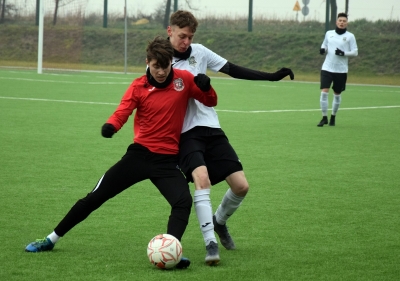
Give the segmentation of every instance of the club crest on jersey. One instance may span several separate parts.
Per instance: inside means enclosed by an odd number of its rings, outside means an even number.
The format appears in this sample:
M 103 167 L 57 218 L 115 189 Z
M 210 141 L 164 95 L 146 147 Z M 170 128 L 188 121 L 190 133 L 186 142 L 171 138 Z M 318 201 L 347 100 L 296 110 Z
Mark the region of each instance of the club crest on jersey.
M 196 61 L 194 56 L 191 56 L 188 60 L 189 65 L 192 66 L 196 66 L 197 62 L 198 61 Z
M 180 78 L 178 78 L 173 81 L 174 87 L 175 90 L 178 91 L 182 91 L 184 88 L 184 84 L 182 79 Z
M 343 37 L 343 41 L 346 41 L 348 39 L 345 37 Z

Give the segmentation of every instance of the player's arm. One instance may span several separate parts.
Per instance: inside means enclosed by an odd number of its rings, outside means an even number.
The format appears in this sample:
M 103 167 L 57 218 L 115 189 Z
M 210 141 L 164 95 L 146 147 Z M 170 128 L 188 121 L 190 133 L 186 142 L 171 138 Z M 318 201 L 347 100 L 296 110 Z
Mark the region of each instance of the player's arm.
M 343 56 L 354 57 L 358 55 L 358 49 L 355 38 L 353 35 L 352 37 L 350 37 L 348 45 L 350 50 L 343 50 L 339 48 L 336 48 L 335 53 L 335 54 L 339 56 Z
M 358 55 L 358 50 L 357 46 L 349 47 L 351 48 L 350 51 L 343 51 L 342 49 L 336 48 L 335 53 L 336 55 L 340 56 L 344 56 L 353 57 Z
M 326 53 L 327 53 L 327 48 L 328 44 L 327 33 L 326 34 L 324 40 L 320 48 L 320 54 L 322 55 Z
M 358 48 L 355 37 L 354 36 L 350 38 L 350 42 L 349 43 L 350 47 L 350 51 L 346 51 L 345 54 L 347 56 L 358 56 Z
M 279 81 L 287 76 L 289 76 L 292 81 L 294 78 L 294 74 L 290 68 L 282 68 L 276 72 L 272 73 L 265 72 L 254 70 L 236 65 L 228 61 L 219 71 L 230 76 L 234 78 L 248 80 L 258 80 Z
M 114 133 L 118 132 L 127 121 L 129 117 L 137 106 L 137 102 L 135 97 L 135 93 L 136 89 L 133 83 L 127 90 L 122 98 L 120 103 L 115 112 L 111 115 L 107 121 L 102 127 L 101 132 L 102 136 L 107 138 L 111 138 Z
M 202 103 L 207 106 L 212 107 L 217 105 L 217 95 L 210 82 L 210 78 L 207 75 L 203 74 L 199 74 L 193 78 L 191 85 L 192 90 L 190 92 L 191 97 L 195 98 L 196 99 Z

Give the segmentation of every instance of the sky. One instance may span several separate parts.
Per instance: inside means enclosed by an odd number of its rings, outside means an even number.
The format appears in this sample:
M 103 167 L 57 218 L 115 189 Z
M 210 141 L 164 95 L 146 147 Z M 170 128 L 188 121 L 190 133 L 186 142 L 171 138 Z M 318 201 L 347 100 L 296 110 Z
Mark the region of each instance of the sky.
M 321 22 L 325 22 L 326 10 L 326 0 L 257 0 L 253 0 L 253 18 L 272 20 L 291 20 L 298 19 L 299 21 L 308 20 L 316 20 Z M 191 11 L 199 19 L 212 16 L 221 17 L 247 17 L 249 9 L 249 0 L 183 0 L 178 0 L 179 8 Z M 365 18 L 370 21 L 375 21 L 380 19 L 400 21 L 400 0 L 349 0 L 349 21 Z M 124 7 L 126 1 L 128 16 L 135 16 L 139 14 L 151 15 L 159 6 L 165 6 L 166 0 L 108 0 L 108 13 L 124 15 Z M 85 12 L 103 14 L 104 0 L 62 0 L 66 2 L 72 1 L 70 5 L 80 6 L 83 3 L 87 4 Z M 14 4 L 18 7 L 20 11 L 30 12 L 35 11 L 36 4 L 36 0 L 7 0 L 7 4 Z M 42 0 L 47 8 L 45 13 L 52 13 L 54 8 L 54 0 Z M 345 12 L 345 0 L 337 0 L 338 12 Z M 308 9 L 308 15 L 304 16 L 302 11 L 293 11 L 297 1 L 302 9 Z M 187 1 L 191 2 L 191 8 L 186 3 Z
M 298 0 L 301 8 L 305 6 L 309 11 L 308 15 L 304 16 L 301 11 L 297 12 L 293 10 L 297 0 L 253 0 L 253 17 L 261 17 L 268 19 L 289 20 L 293 19 L 304 20 L 315 20 L 324 22 L 326 13 L 325 10 L 326 4 L 325 0 Z M 349 21 L 364 18 L 368 20 L 375 21 L 380 19 L 387 20 L 400 20 L 400 0 L 349 0 Z M 195 10 L 191 10 L 184 0 L 178 0 L 178 7 L 192 11 L 195 16 L 199 18 L 209 16 L 220 16 L 239 17 L 248 15 L 249 5 L 249 0 L 189 0 Z M 155 9 L 167 1 L 165 0 L 126 0 L 127 4 L 127 10 L 129 15 L 135 15 L 139 12 L 146 14 L 151 14 Z M 125 0 L 108 0 L 108 11 L 114 13 L 124 12 Z M 104 0 L 89 0 L 87 8 L 89 12 L 97 12 L 102 13 Z M 345 0 L 337 0 L 338 12 L 345 12 Z M 308 5 L 303 4 L 308 2 Z

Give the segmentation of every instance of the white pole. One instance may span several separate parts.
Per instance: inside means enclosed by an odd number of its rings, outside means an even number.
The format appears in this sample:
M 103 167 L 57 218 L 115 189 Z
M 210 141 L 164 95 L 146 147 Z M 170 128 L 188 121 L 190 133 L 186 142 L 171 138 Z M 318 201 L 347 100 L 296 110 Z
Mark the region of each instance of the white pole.
M 39 0 L 39 18 L 38 37 L 38 61 L 37 70 L 38 74 L 41 74 L 42 72 L 43 51 L 43 39 L 44 19 L 44 11 L 43 0 Z
M 127 0 L 125 0 L 125 43 L 124 41 L 125 46 L 124 46 L 125 48 L 125 52 L 124 50 L 125 55 L 124 60 L 124 70 L 126 75 L 127 73 Z

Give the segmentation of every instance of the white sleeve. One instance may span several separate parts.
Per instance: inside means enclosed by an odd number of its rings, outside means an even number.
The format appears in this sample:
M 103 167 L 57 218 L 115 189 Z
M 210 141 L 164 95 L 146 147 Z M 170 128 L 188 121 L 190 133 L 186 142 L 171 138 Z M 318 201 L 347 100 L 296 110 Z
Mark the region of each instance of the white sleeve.
M 323 43 L 322 42 L 321 48 L 325 49 L 326 51 L 328 47 L 328 43 L 327 36 L 328 32 L 326 32 Z
M 350 39 L 349 45 L 350 49 L 350 51 L 345 51 L 345 56 L 357 56 L 358 54 L 358 49 L 355 37 L 353 35 Z
M 215 72 L 218 72 L 227 62 L 227 60 L 215 53 L 209 49 L 203 46 L 202 45 L 203 50 L 202 51 L 205 56 L 207 60 L 207 68 Z

